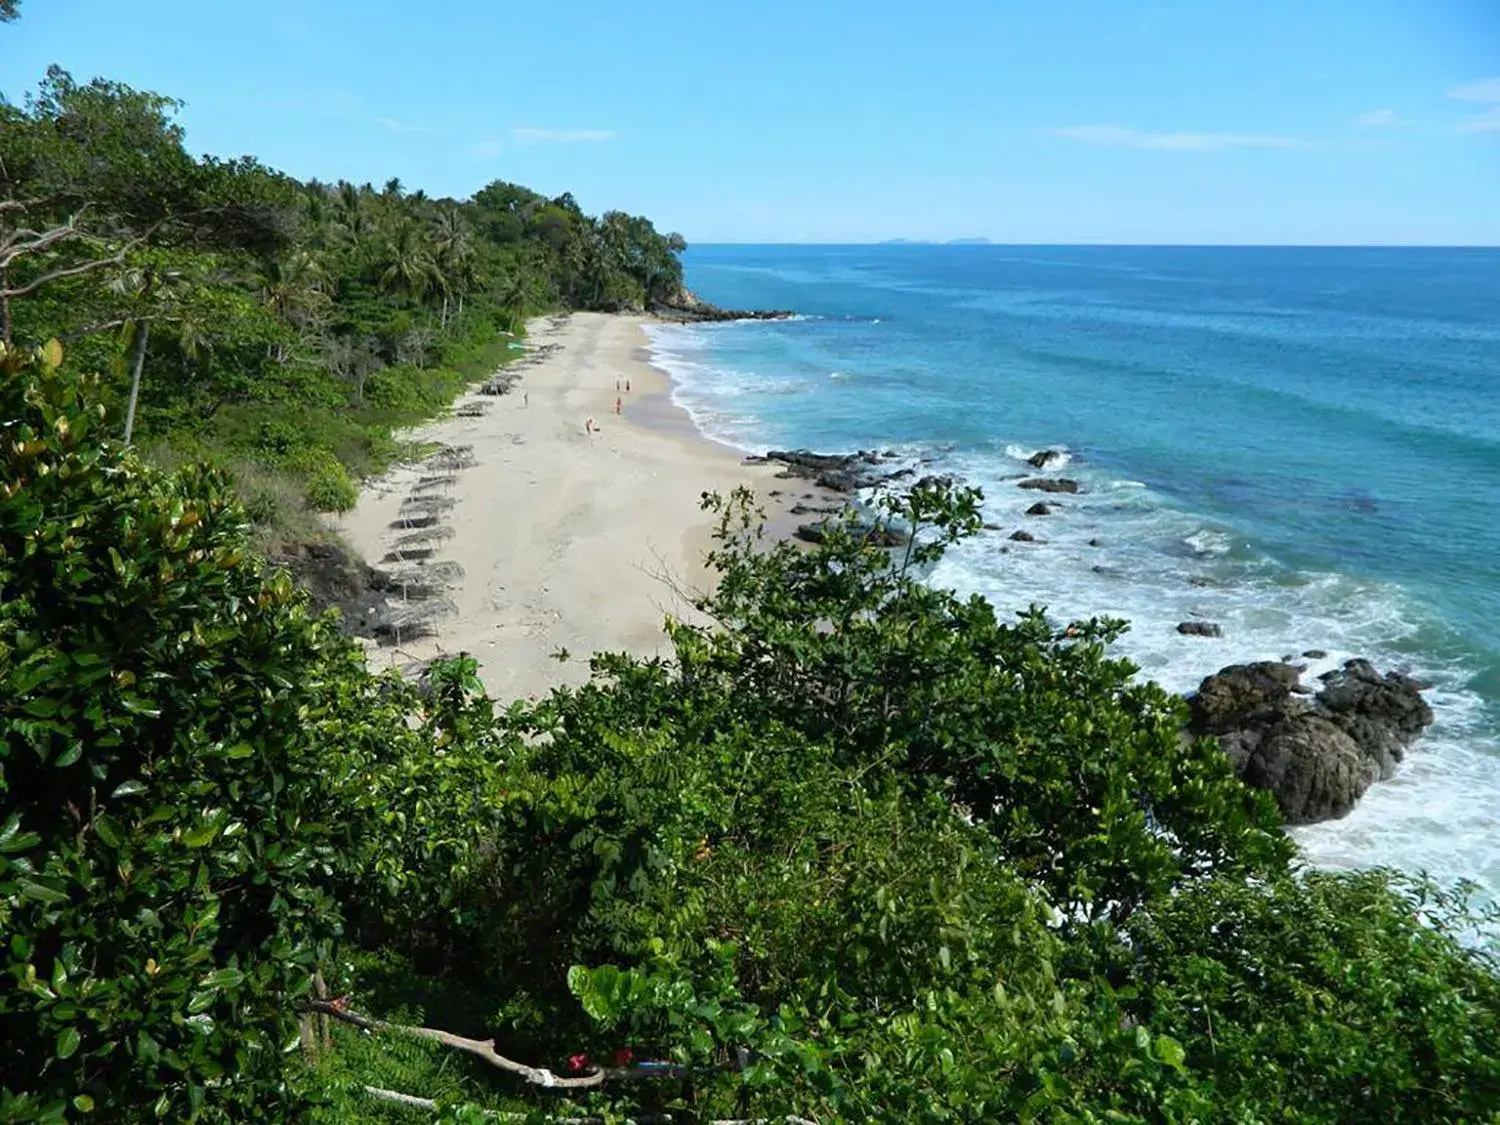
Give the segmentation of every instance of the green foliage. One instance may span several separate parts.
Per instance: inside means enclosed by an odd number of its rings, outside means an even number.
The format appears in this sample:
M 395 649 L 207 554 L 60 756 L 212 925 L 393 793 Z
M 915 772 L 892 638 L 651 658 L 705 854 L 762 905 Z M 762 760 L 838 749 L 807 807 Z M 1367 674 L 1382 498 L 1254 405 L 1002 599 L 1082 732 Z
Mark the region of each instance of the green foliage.
M 91 1104 L 108 1118 L 228 1119 L 297 1112 L 281 1063 L 292 1032 L 291 999 L 303 992 L 338 929 L 333 900 L 315 884 L 336 840 L 326 821 L 328 794 L 313 771 L 306 725 L 327 712 L 322 681 L 351 667 L 353 656 L 327 625 L 308 620 L 285 576 L 269 582 L 244 556 L 244 519 L 223 476 L 194 467 L 161 477 L 97 435 L 101 415 L 81 401 L 76 383 L 10 352 L 3 358 L 0 523 L 0 838 L 0 916 L 7 987 L 0 991 L 1 1117 L 63 1117 Z
M 308 472 L 306 490 L 307 502 L 315 509 L 320 511 L 341 513 L 351 509 L 358 503 L 358 489 L 342 465 L 335 459 L 330 459 Z
M 119 413 L 139 375 L 140 392 L 135 434 L 156 446 L 188 446 L 221 462 L 264 456 L 262 467 L 287 471 L 286 453 L 313 445 L 332 453 L 346 472 L 291 473 L 315 508 L 339 511 L 350 503 L 348 477 L 379 471 L 397 455 L 391 428 L 432 417 L 473 381 L 514 355 L 492 347 L 522 330 L 526 315 L 561 306 L 604 309 L 639 308 L 673 298 L 681 287 L 681 237 L 659 235 L 647 220 L 614 212 L 590 219 L 568 195 L 551 200 L 511 185 L 490 185 L 470 201 L 432 199 L 399 186 L 299 183 L 250 161 L 196 160 L 185 150 L 175 100 L 100 79 L 82 85 L 55 67 L 22 107 L 0 104 L 0 244 L 20 246 L 0 279 L 0 335 L 33 344 L 55 337 L 77 340 L 78 369 L 110 372 L 103 400 Z M 265 447 L 256 439 L 265 424 L 284 431 Z M 267 525 L 297 525 L 295 513 L 279 512 Z
M 809 551 L 763 541 L 745 497 L 709 503 L 720 514 L 717 591 L 701 603 L 717 628 L 670 624 L 671 660 L 598 655 L 590 683 L 497 713 L 467 655 L 433 665 L 419 684 L 381 677 L 246 553 L 246 521 L 222 474 L 191 464 L 162 474 L 102 437 L 94 383 L 69 375 L 55 347 L 3 356 L 0 521 L 0 952 L 0 1118 L 399 1120 L 411 1111 L 370 1100 L 369 1085 L 433 1099 L 440 1121 L 557 1113 L 557 1102 L 435 1042 L 335 1029 L 331 1052 L 287 1052 L 316 973 L 360 1008 L 482 1039 L 534 1067 L 655 1064 L 670 1074 L 576 1096 L 578 1115 L 869 1121 L 1484 1121 L 1500 1098 L 1500 972 L 1456 939 L 1498 920 L 1390 875 L 1299 875 L 1266 807 L 1221 769 L 1211 747 L 1178 741 L 1175 706 L 1102 650 L 1112 623 L 1050 627 L 1036 610 L 1002 624 L 985 603 L 927 589 L 918 572 L 975 523 L 974 496 L 927 488 L 888 513 L 916 536 L 895 559 L 851 524 Z M 326 456 L 272 425 L 254 430 L 269 456 L 310 465 Z

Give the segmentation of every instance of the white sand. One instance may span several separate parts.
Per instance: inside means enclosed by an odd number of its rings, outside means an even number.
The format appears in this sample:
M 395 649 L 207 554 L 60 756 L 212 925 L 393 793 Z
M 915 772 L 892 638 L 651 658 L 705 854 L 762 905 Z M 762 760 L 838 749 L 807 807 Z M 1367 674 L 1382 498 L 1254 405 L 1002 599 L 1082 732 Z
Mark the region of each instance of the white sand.
M 591 652 L 623 650 L 645 656 L 668 648 L 661 628 L 664 615 L 693 616 L 679 590 L 700 589 L 708 582 L 701 558 L 709 545 L 709 521 L 698 505 L 701 493 L 752 484 L 764 498 L 774 487 L 805 492 L 794 483 L 773 481 L 775 467 L 744 465 L 738 452 L 703 439 L 669 398 L 666 375 L 649 365 L 641 318 L 577 313 L 563 323 L 540 319 L 528 326 L 529 345 L 560 344 L 561 350 L 526 370 L 512 393 L 497 397 L 469 395 L 458 401 L 487 403 L 483 417 L 450 417 L 412 432 L 413 439 L 472 446 L 477 462 L 444 491 L 456 504 L 444 518 L 454 536 L 436 544 L 434 559 L 460 563 L 466 575 L 449 593 L 459 612 L 437 619 L 437 636 L 377 650 L 371 662 L 405 664 L 441 653 L 470 652 L 478 658 L 487 688 L 500 701 L 543 693 L 554 684 L 584 680 Z M 340 521 L 340 530 L 366 559 L 379 567 L 402 530 L 390 527 L 423 469 L 407 467 L 367 486 L 358 507 Z M 614 413 L 616 379 L 631 383 L 623 417 Z M 561 648 L 572 654 L 564 665 L 551 658 Z M 584 430 L 590 416 L 599 431 L 591 438 Z

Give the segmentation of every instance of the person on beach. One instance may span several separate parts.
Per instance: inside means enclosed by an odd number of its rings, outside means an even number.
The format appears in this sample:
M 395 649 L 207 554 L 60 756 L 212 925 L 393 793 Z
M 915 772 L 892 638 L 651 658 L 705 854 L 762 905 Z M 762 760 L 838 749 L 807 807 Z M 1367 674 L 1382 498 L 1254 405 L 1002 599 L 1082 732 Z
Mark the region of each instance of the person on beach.
M 630 380 L 627 378 L 625 381 L 625 390 L 627 394 L 631 391 Z
M 523 408 L 529 407 L 529 392 L 523 391 Z
M 622 413 L 622 399 L 617 396 L 615 407 L 615 413 L 618 415 Z
M 585 426 L 587 434 L 591 436 L 594 434 L 595 430 L 594 422 L 592 417 L 587 417 Z

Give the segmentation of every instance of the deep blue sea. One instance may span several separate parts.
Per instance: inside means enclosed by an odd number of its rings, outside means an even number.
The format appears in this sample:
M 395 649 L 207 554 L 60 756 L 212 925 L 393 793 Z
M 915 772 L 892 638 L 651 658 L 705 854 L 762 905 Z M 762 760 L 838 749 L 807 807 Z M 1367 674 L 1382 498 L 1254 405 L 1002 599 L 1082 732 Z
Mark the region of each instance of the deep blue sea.
M 1374 786 L 1350 817 L 1296 833 L 1310 861 L 1332 867 L 1389 864 L 1478 881 L 1492 898 L 1500 889 L 1500 250 L 1045 247 L 891 245 L 694 247 L 685 258 L 689 288 L 721 306 L 796 309 L 796 321 L 652 328 L 657 361 L 675 375 L 675 396 L 708 434 L 742 448 L 892 449 L 983 487 L 988 519 L 998 526 L 944 560 L 932 580 L 989 597 L 1002 611 L 1042 602 L 1057 619 L 1108 614 L 1134 623 L 1119 649 L 1167 687 L 1185 691 L 1222 664 L 1327 649 L 1311 674 L 1355 654 L 1430 680 L 1438 721 L 1392 781 Z M 1041 448 L 1065 449 L 1085 491 L 1046 519 L 1022 514 L 1038 495 L 1016 489 L 1024 457 Z M 1183 638 L 1175 625 L 1194 617 L 1222 624 L 1222 639 Z M 1014 544 L 1006 536 L 1023 525 L 1044 543 Z

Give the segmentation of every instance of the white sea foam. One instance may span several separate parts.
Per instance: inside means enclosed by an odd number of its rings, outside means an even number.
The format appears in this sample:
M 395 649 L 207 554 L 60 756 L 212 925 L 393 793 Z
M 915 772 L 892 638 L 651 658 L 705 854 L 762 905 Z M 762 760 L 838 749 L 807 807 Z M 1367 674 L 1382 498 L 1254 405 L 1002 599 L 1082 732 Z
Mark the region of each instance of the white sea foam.
M 1135 490 L 1142 503 L 1119 509 L 1111 482 L 1085 470 L 1076 474 L 1087 490 L 1078 496 L 1048 497 L 1052 516 L 1026 517 L 1036 493 L 1016 489 L 1007 462 L 968 456 L 943 466 L 985 487 L 987 521 L 1001 527 L 961 546 L 935 568 L 933 582 L 986 595 L 1003 614 L 1038 600 L 1058 622 L 1099 615 L 1132 622 L 1117 649 L 1170 691 L 1188 692 L 1207 674 L 1229 663 L 1289 657 L 1306 666 L 1306 683 L 1357 654 L 1384 668 L 1401 667 L 1434 686 L 1429 696 L 1438 720 L 1410 752 L 1394 780 L 1374 785 L 1348 818 L 1293 830 L 1307 860 L 1317 866 L 1346 868 L 1388 865 L 1427 873 L 1442 882 L 1472 878 L 1488 899 L 1500 896 L 1500 738 L 1481 698 L 1464 686 L 1469 670 L 1422 654 L 1416 639 L 1426 614 L 1398 588 L 1334 573 L 1291 573 L 1265 558 L 1231 558 L 1232 534 L 1172 507 L 1143 487 Z M 1192 618 L 1217 622 L 1224 630 L 1221 638 L 1183 637 L 1175 626 Z M 1042 542 L 1013 544 L 1007 536 L 1022 526 Z M 1317 660 L 1300 656 L 1313 649 L 1327 652 Z
M 1329 572 L 1296 572 L 1249 550 L 1232 531 L 1179 509 L 1139 481 L 1119 479 L 1071 456 L 1068 475 L 1084 484 L 1082 494 L 1043 496 L 1053 515 L 1026 516 L 1039 494 L 1015 486 L 1031 469 L 1023 463 L 1039 449 L 1067 450 L 1057 442 L 1015 443 L 987 452 L 898 445 L 899 463 L 923 473 L 951 473 L 985 490 L 985 521 L 998 527 L 950 552 L 931 575 L 934 583 L 988 596 L 1003 617 L 1036 601 L 1057 621 L 1099 616 L 1126 618 L 1132 626 L 1116 648 L 1170 691 L 1189 692 L 1207 674 L 1229 663 L 1291 656 L 1306 666 L 1306 683 L 1355 655 L 1371 658 L 1381 668 L 1402 667 L 1428 683 L 1437 721 L 1409 753 L 1394 779 L 1374 785 L 1345 819 L 1297 829 L 1292 833 L 1310 864 L 1337 869 L 1385 865 L 1427 873 L 1442 883 L 1469 877 L 1492 900 L 1500 898 L 1500 734 L 1481 697 L 1464 686 L 1470 670 L 1431 655 L 1419 636 L 1433 625 L 1424 609 L 1396 587 Z M 752 410 L 737 407 L 749 397 L 798 389 L 796 378 L 776 379 L 716 366 L 706 340 L 689 328 L 651 326 L 655 361 L 673 377 L 673 396 L 706 434 L 748 450 L 762 450 L 777 434 Z M 1224 630 L 1220 638 L 1183 637 L 1175 627 L 1190 619 L 1214 621 Z M 1022 526 L 1040 541 L 1029 545 L 1008 540 Z M 1328 653 L 1316 660 L 1299 656 L 1310 649 Z

